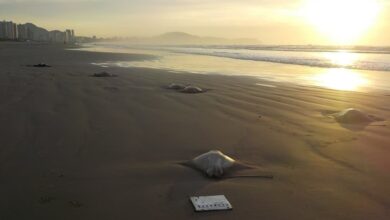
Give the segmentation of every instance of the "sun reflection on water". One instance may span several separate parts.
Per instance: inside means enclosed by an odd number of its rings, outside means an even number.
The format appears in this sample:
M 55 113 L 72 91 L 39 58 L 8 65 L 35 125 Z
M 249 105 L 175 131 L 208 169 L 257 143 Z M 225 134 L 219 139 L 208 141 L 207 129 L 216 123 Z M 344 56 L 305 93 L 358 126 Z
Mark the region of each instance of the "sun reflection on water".
M 336 53 L 326 53 L 325 56 L 329 61 L 333 65 L 341 67 L 342 68 L 333 68 L 327 69 L 318 74 L 314 76 L 314 80 L 317 85 L 328 88 L 338 90 L 352 91 L 356 91 L 367 85 L 368 81 L 364 75 L 352 69 L 346 69 L 353 67 L 355 63 L 358 59 L 358 54 L 354 53 L 350 53 L 345 51 L 340 51 Z
M 352 70 L 348 69 L 339 68 L 337 69 L 329 69 L 319 74 L 314 77 L 315 82 L 320 86 L 328 88 L 337 90 L 352 91 L 356 91 L 368 84 L 368 80 L 362 75 Z
M 336 53 L 332 52 L 333 53 L 326 53 L 325 56 L 333 65 L 345 67 L 349 66 L 349 67 L 353 66 L 356 61 L 357 61 L 358 55 L 355 53 L 351 53 L 343 51 L 340 51 Z

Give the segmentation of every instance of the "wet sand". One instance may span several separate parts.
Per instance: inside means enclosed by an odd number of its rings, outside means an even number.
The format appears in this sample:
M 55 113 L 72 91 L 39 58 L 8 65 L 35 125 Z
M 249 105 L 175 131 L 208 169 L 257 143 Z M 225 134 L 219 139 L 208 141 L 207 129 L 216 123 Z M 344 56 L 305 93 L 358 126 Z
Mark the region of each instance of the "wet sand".
M 384 119 L 390 119 L 390 92 L 365 93 L 340 91 L 271 82 L 274 87 L 264 86 L 270 82 L 248 77 L 205 75 L 139 68 L 104 68 L 89 64 L 95 62 L 139 60 L 151 58 L 147 56 L 63 50 L 62 46 L 0 42 L 0 195 L 0 219 L 205 219 L 390 219 L 390 125 L 386 122 L 357 126 L 342 125 L 323 115 L 323 111 L 336 111 L 354 107 Z M 208 179 L 199 173 L 177 163 L 213 149 L 218 149 L 233 158 L 258 167 L 274 175 L 274 179 L 236 178 L 217 181 Z M 194 213 L 188 196 L 225 194 L 234 207 L 233 211 L 224 212 Z M 170 83 L 191 83 L 210 90 L 201 94 L 185 94 L 163 88 Z M 96 78 L 90 75 L 106 70 L 118 77 Z M 26 66 L 42 62 L 50 64 L 52 68 L 35 68 Z

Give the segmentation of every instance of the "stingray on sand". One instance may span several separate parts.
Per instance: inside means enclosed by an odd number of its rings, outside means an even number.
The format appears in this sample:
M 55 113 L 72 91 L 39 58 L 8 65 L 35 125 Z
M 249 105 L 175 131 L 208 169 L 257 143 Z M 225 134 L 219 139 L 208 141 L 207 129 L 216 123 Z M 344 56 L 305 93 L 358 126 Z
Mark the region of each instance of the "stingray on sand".
M 181 90 L 185 88 L 187 86 L 183 84 L 171 83 L 171 84 L 167 86 L 167 89 L 177 90 Z
M 192 85 L 188 85 L 172 83 L 166 87 L 168 89 L 175 90 L 182 93 L 191 93 L 189 94 L 203 93 L 207 91 L 206 89 L 203 89 L 197 86 Z
M 189 161 L 182 162 L 181 164 L 199 171 L 205 175 L 210 178 L 231 178 L 246 177 L 269 178 L 273 178 L 273 176 L 268 173 L 263 173 L 265 172 L 260 173 L 256 172 L 253 174 L 242 174 L 242 171 L 247 170 L 258 171 L 262 171 L 257 167 L 253 166 L 239 162 L 217 150 L 213 150 L 206 153 L 200 155 Z
M 329 114 L 325 114 L 330 118 L 334 118 L 337 122 L 345 124 L 369 124 L 376 121 L 383 121 L 383 119 L 381 119 L 375 116 L 367 114 L 360 110 L 352 108 L 349 108 L 339 112 L 329 112 Z
M 205 92 L 205 90 L 199 87 L 195 86 L 194 86 L 188 85 L 190 86 L 187 86 L 179 92 L 186 93 L 190 93 L 194 94 L 197 93 L 201 93 Z
M 51 66 L 45 63 L 39 63 L 37 64 L 32 65 L 28 65 L 26 66 L 31 67 L 46 68 L 51 67 Z

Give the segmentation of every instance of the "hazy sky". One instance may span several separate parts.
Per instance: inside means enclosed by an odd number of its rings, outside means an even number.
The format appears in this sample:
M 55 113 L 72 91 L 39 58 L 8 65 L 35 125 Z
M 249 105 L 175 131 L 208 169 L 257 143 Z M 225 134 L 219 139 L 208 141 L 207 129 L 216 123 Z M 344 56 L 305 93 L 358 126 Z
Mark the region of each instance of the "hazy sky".
M 72 28 L 76 30 L 76 34 L 89 36 L 94 35 L 103 37 L 120 36 L 149 36 L 171 31 L 182 31 L 197 35 L 233 38 L 256 38 L 264 43 L 279 44 L 331 44 L 337 43 L 319 30 L 320 23 L 314 24 L 304 15 L 305 5 L 309 2 L 319 2 L 320 0 L 0 0 L 0 19 L 12 20 L 19 23 L 31 22 L 48 29 L 61 29 Z M 375 21 L 358 39 L 357 44 L 384 45 L 390 45 L 390 0 L 371 0 L 378 3 L 380 7 L 376 14 Z M 342 11 L 347 11 L 345 16 L 339 17 L 349 17 L 348 11 L 354 11 L 360 13 L 362 18 L 366 14 L 354 8 L 354 3 L 349 6 L 344 5 Z M 331 17 L 333 5 L 330 5 L 322 14 Z M 341 1 L 351 2 L 352 0 L 333 0 L 335 9 Z M 358 1 L 371 1 L 369 0 L 354 0 Z M 349 26 L 346 21 L 344 25 Z

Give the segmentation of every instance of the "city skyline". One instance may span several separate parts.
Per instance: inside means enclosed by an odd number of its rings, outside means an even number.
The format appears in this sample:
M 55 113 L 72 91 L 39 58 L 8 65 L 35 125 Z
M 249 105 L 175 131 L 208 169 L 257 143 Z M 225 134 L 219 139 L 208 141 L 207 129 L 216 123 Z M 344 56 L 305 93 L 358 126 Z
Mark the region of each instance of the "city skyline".
M 44 28 L 39 27 L 33 24 L 28 22 L 24 24 L 17 24 L 12 21 L 0 20 L 0 40 L 29 41 L 27 40 L 36 41 L 48 42 L 61 43 L 75 43 L 75 33 L 73 29 L 67 29 L 64 31 L 55 30 L 49 31 Z

